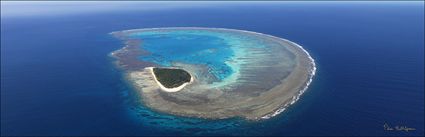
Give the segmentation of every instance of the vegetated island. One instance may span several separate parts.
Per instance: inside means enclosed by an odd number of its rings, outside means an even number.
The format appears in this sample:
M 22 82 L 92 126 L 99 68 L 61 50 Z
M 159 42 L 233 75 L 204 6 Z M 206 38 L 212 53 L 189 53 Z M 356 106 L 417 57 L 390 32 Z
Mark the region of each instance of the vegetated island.
M 180 90 L 186 86 L 188 84 L 193 81 L 193 77 L 186 71 L 182 69 L 174 68 L 154 68 L 152 67 L 150 68 L 153 76 L 154 76 L 155 80 L 162 90 L 169 92 L 176 92 Z
M 111 34 L 125 42 L 124 47 L 111 53 L 116 60 L 117 65 L 124 70 L 126 78 L 140 94 L 141 99 L 145 105 L 157 111 L 181 116 L 217 119 L 240 117 L 250 120 L 266 119 L 275 116 L 297 101 L 309 86 L 316 71 L 315 63 L 307 51 L 297 44 L 288 40 L 273 36 L 249 31 L 215 28 L 179 27 L 175 28 L 160 28 L 128 30 L 115 32 Z M 213 37 L 221 39 L 211 44 L 225 42 L 223 48 L 230 48 L 233 54 L 225 61 L 225 65 L 231 67 L 231 75 L 220 81 L 213 75 L 209 61 L 193 63 L 187 61 L 172 61 L 165 65 L 160 63 L 174 58 L 155 58 L 161 57 L 162 49 L 158 53 L 150 52 L 143 46 L 149 46 L 151 38 L 158 39 L 153 46 L 158 49 L 164 38 L 176 38 L 174 40 L 189 40 L 198 35 Z M 203 58 L 210 57 L 215 58 L 215 50 L 202 50 L 183 59 Z M 154 61 L 143 60 L 139 57 L 154 57 Z M 173 48 L 180 43 L 172 42 L 167 48 Z M 203 39 L 193 46 L 198 46 L 208 39 Z M 175 47 L 182 51 L 186 48 Z M 176 53 L 174 48 L 171 52 Z

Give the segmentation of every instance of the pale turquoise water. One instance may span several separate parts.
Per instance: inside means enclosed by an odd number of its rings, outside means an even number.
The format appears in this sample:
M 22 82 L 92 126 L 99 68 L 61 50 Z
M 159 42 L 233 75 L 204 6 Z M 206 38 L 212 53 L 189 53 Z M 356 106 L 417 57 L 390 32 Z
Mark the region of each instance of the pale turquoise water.
M 209 72 L 215 76 L 217 80 L 222 80 L 225 78 L 230 76 L 234 71 L 229 65 L 224 62 L 228 60 L 234 56 L 234 51 L 230 47 L 226 40 L 214 35 L 219 35 L 217 34 L 211 33 L 211 35 L 186 33 L 183 31 L 179 31 L 178 33 L 174 32 L 166 33 L 139 33 L 134 36 L 142 40 L 141 48 L 149 52 L 150 54 L 141 56 L 140 59 L 144 61 L 153 62 L 160 65 L 165 66 L 172 66 L 172 62 L 178 62 L 192 64 L 199 64 L 206 65 L 210 68 Z
M 281 44 L 257 34 L 234 30 L 224 29 L 215 29 L 193 28 L 173 28 L 147 29 L 131 30 L 126 35 L 133 39 L 137 39 L 141 41 L 140 48 L 149 54 L 144 54 L 139 57 L 140 60 L 157 64 L 164 67 L 175 67 L 180 63 L 199 66 L 195 68 L 207 66 L 206 73 L 195 72 L 203 77 L 209 77 L 204 82 L 208 83 L 208 87 L 228 87 L 232 84 L 234 85 L 248 80 L 253 79 L 254 73 L 259 73 L 263 74 L 266 72 L 261 72 L 264 67 L 276 64 L 280 61 L 287 63 L 288 71 L 293 68 L 294 62 L 294 55 Z M 273 61 L 278 59 L 279 61 Z

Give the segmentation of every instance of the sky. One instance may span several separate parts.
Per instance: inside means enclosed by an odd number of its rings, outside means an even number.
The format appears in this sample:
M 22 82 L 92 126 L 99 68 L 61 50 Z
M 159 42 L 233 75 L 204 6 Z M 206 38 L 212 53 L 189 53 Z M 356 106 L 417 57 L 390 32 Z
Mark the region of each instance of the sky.
M 42 2 L 30 1 L 10 1 L 6 2 L 1 0 L 1 16 L 25 16 L 48 15 L 73 14 L 77 13 L 100 12 L 104 11 L 125 10 L 151 10 L 173 9 L 177 8 L 200 7 L 205 6 L 213 4 L 217 4 L 218 2 L 161 2 L 152 2 L 146 1 L 136 2 L 126 1 L 122 2 L 112 1 L 89 1 L 85 2 L 79 1 L 75 2 L 71 1 L 46 1 Z
M 249 5 L 253 4 L 257 5 L 272 4 L 307 4 L 311 5 L 324 4 L 330 5 L 331 4 L 339 4 L 343 3 L 358 4 L 369 4 L 373 3 L 392 4 L 408 4 L 423 5 L 424 3 L 423 1 L 419 2 L 387 2 L 359 1 L 355 2 L 353 1 L 337 2 L 333 1 L 316 2 L 308 1 L 296 2 L 292 1 L 272 2 L 261 2 L 257 1 L 243 2 L 239 1 L 235 2 L 211 1 L 201 1 L 203 2 L 187 1 L 180 2 L 174 1 L 126 1 L 122 2 L 116 1 L 50 1 L 39 2 L 35 1 L 1 1 L 1 17 L 7 17 L 38 16 L 48 16 L 52 15 L 75 14 L 94 12 L 114 11 L 119 10 L 135 10 L 139 11 L 150 10 L 148 11 L 157 10 L 162 10 L 184 8 L 203 8 L 219 6 L 244 5 Z

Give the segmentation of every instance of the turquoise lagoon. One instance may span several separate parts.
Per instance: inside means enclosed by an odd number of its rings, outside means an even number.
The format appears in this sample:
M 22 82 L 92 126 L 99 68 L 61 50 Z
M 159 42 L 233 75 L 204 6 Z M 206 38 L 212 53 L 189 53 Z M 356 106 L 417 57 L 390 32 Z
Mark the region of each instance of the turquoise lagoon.
M 286 69 L 290 70 L 294 68 L 295 64 L 294 60 L 295 56 L 292 52 L 284 48 L 281 44 L 271 40 L 265 40 L 255 34 L 251 34 L 251 32 L 227 29 L 214 29 L 192 28 L 163 28 L 159 29 L 145 29 L 129 30 L 128 37 L 132 39 L 141 39 L 140 48 L 148 53 L 138 57 L 141 61 L 154 63 L 163 67 L 172 67 L 179 63 L 205 66 L 209 69 L 207 75 L 211 75 L 207 81 L 210 87 L 222 87 L 232 83 L 243 80 L 244 75 L 240 72 L 252 72 L 261 73 L 257 70 L 259 67 L 254 68 L 251 66 L 268 66 L 277 62 L 272 60 L 279 58 L 285 61 Z
M 142 39 L 142 43 L 141 48 L 147 51 L 152 54 L 139 57 L 141 60 L 146 61 L 153 62 L 160 65 L 168 67 L 172 66 L 173 62 L 179 62 L 193 64 L 201 64 L 206 65 L 210 68 L 209 72 L 213 74 L 217 80 L 222 80 L 228 77 L 235 72 L 237 68 L 233 68 L 225 62 L 231 59 L 235 56 L 235 52 L 230 47 L 232 46 L 225 40 L 228 40 L 213 35 L 219 35 L 214 33 L 202 34 L 192 34 L 195 32 L 185 31 L 173 31 L 175 32 L 160 33 L 162 32 L 142 33 L 138 33 L 131 36 L 136 37 Z

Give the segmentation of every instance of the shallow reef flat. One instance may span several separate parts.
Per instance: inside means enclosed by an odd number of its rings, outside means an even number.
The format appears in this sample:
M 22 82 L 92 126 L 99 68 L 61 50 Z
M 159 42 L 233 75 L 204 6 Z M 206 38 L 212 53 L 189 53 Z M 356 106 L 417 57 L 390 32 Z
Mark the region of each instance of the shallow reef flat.
M 113 52 L 112 56 L 116 58 L 117 65 L 124 70 L 129 81 L 139 92 L 145 105 L 158 111 L 183 116 L 213 119 L 221 119 L 235 117 L 241 117 L 251 120 L 257 120 L 274 116 L 299 99 L 300 95 L 307 89 L 315 73 L 315 66 L 314 61 L 302 47 L 290 41 L 269 35 L 254 32 L 230 29 L 214 28 L 182 27 L 178 28 L 158 28 L 118 31 L 111 34 L 122 40 L 125 45 L 122 49 Z M 157 82 L 151 72 L 151 67 L 170 67 L 184 70 L 191 74 L 194 80 L 176 92 L 168 92 L 163 90 Z

